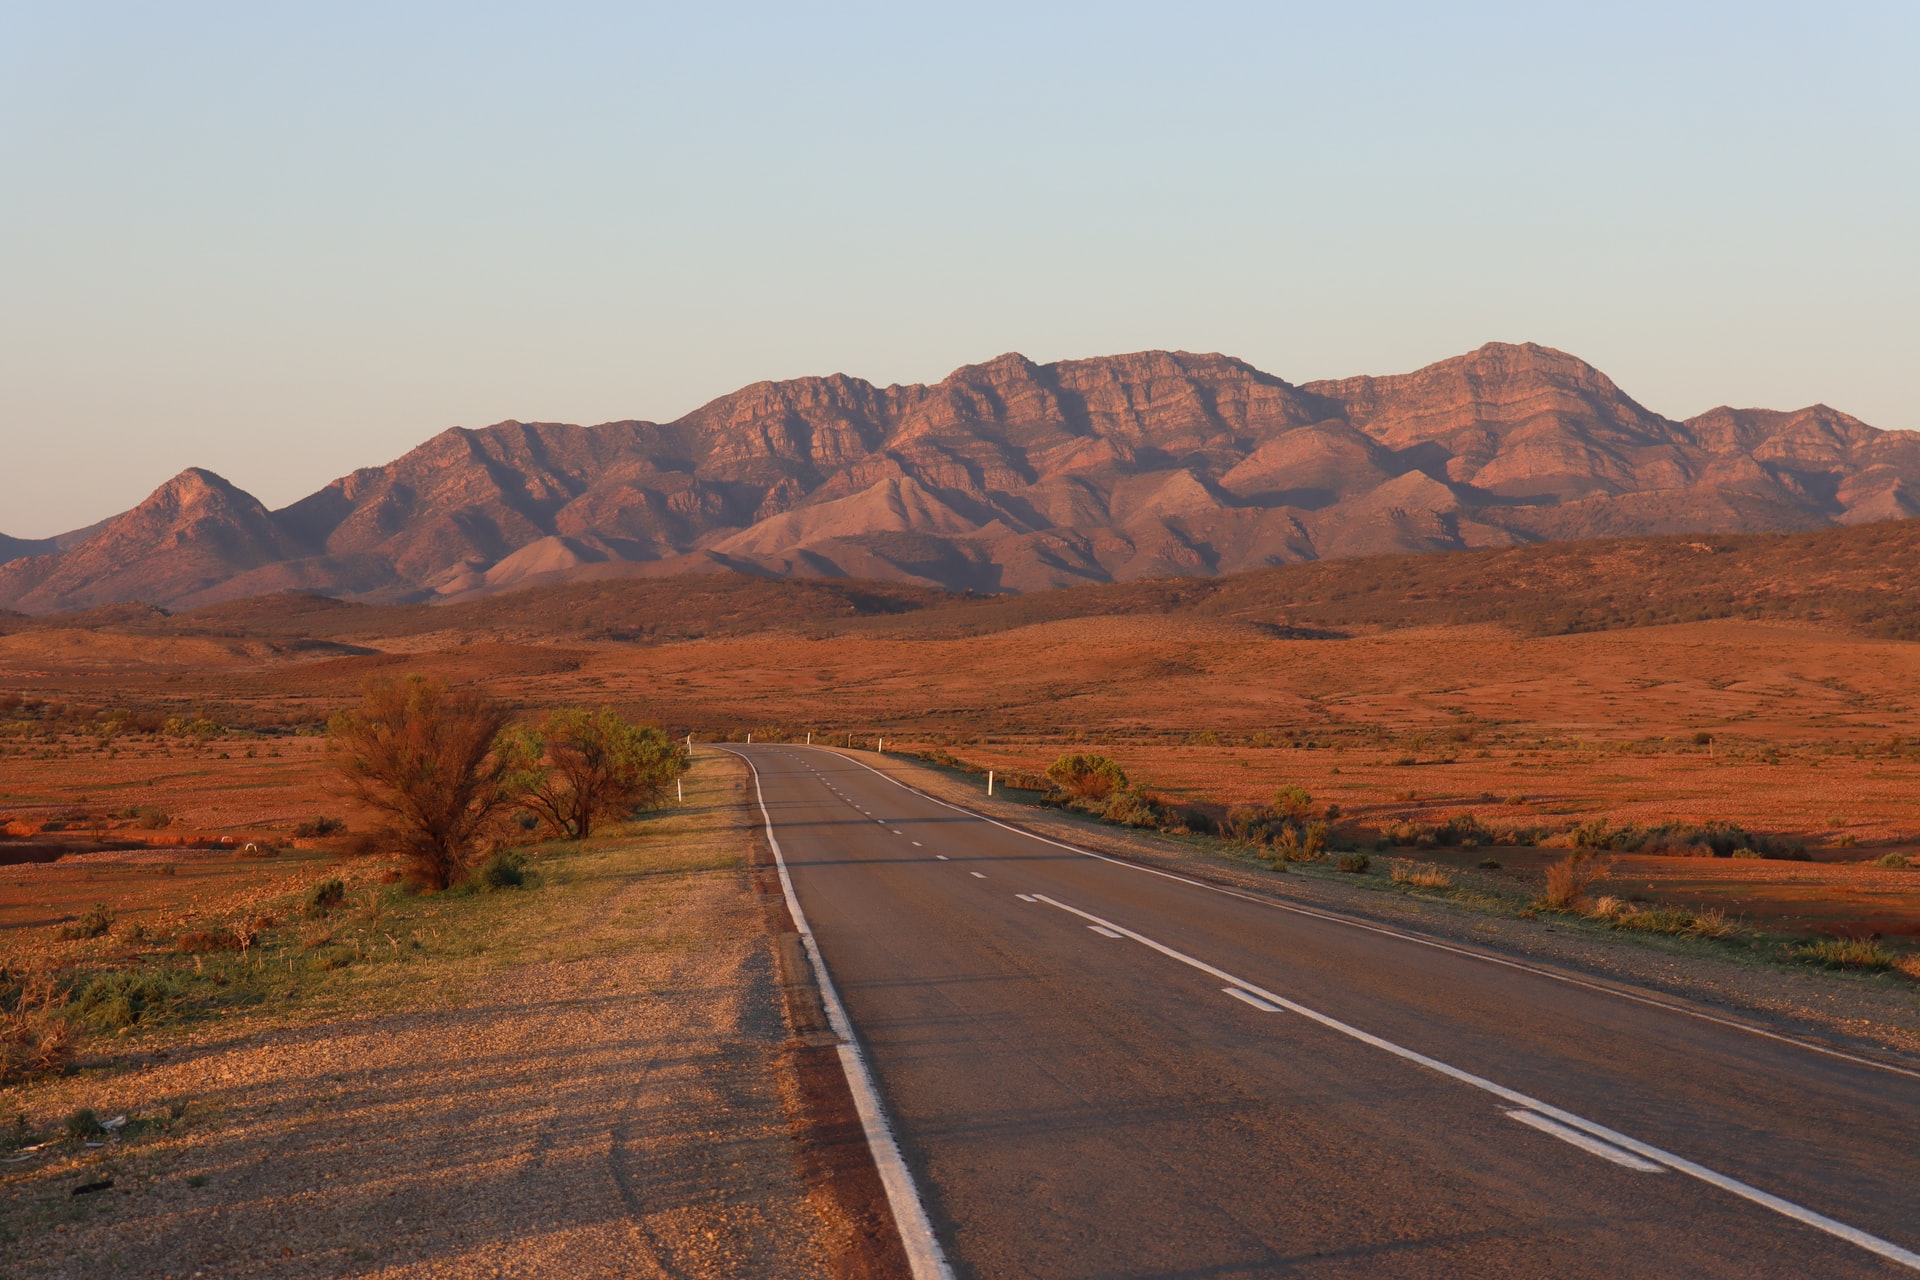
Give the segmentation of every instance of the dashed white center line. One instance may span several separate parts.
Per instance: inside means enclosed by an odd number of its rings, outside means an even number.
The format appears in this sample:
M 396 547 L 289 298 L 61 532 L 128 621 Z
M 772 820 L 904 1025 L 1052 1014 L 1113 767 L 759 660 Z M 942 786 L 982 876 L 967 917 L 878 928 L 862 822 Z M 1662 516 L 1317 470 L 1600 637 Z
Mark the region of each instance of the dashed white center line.
M 890 829 L 892 834 L 899 835 L 903 835 L 903 832 L 897 829 Z
M 939 860 L 951 860 L 945 855 L 934 855 Z
M 969 873 L 976 878 L 987 878 L 985 874 L 977 871 Z
M 1266 989 L 1139 933 L 1042 894 L 1038 900 L 1087 921 L 1089 929 L 1107 936 L 1128 938 L 1170 959 L 1237 986 L 1286 1011 L 1295 1013 L 1333 1031 L 1514 1105 L 1506 1115 L 1574 1144 L 1575 1137 L 1594 1140 L 1594 1148 L 1575 1143 L 1593 1154 L 1622 1165 L 1626 1156 L 1682 1173 L 1913 1270 L 1920 1271 L 1920 1254 L 1591 1120 L 1363 1030 Z
M 1282 1008 L 1248 992 L 1235 987 L 1222 988 L 1224 993 L 1264 1012 L 1278 1013 L 1285 1012 Z
M 912 841 L 913 847 L 923 847 L 922 842 L 916 841 Z
M 1033 903 L 1038 901 L 1033 895 L 1025 894 L 1015 894 L 1017 898 L 1025 902 Z

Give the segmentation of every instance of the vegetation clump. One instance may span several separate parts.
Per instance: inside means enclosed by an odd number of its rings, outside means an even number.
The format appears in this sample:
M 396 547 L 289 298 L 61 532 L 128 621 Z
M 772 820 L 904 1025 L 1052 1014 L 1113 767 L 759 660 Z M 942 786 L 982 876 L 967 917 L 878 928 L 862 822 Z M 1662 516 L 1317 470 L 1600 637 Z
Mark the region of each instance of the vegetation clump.
M 336 766 L 360 801 L 386 815 L 393 828 L 392 838 L 407 858 L 409 880 L 421 890 L 446 890 L 466 878 L 499 817 L 523 795 L 523 758 L 502 740 L 509 718 L 504 705 L 476 691 L 450 691 L 443 680 L 414 676 L 403 680 L 377 679 L 369 683 L 360 706 L 337 714 L 329 724 L 330 746 Z
M 1604 818 L 1596 818 L 1557 838 L 1557 842 L 1575 849 L 1685 856 L 1737 857 L 1748 856 L 1803 861 L 1810 859 L 1802 842 L 1751 832 L 1732 822 L 1716 821 L 1699 824 L 1674 822 L 1642 827 L 1633 825 L 1610 826 Z
M 345 901 L 346 893 L 344 882 L 335 876 L 317 882 L 310 887 L 304 897 L 302 905 L 302 913 L 310 919 L 322 917 L 339 907 Z
M 1824 939 L 1801 944 L 1793 949 L 1794 957 L 1804 962 L 1834 969 L 1860 969 L 1876 971 L 1896 967 L 1900 958 L 1879 942 L 1871 939 Z
M 110 931 L 117 917 L 115 912 L 105 904 L 97 903 L 78 920 L 59 929 L 59 937 L 65 940 L 83 940 L 104 936 Z
M 1087 753 L 1071 753 L 1060 756 L 1048 767 L 1047 775 L 1062 792 L 1076 800 L 1103 800 L 1117 791 L 1124 791 L 1128 785 L 1128 777 L 1119 764 L 1104 756 Z
M 1596 898 L 1586 913 L 1588 918 L 1625 930 L 1714 938 L 1727 937 L 1736 932 L 1734 924 L 1718 909 L 1687 910 L 1683 908 L 1648 906 L 1627 902 L 1610 894 Z
M 74 1012 L 83 1021 L 101 1030 L 113 1031 L 132 1026 L 177 1004 L 185 995 L 177 978 L 169 973 L 141 973 L 117 971 L 97 975 L 90 980 L 73 1001 Z
M 509 851 L 500 851 L 491 856 L 479 868 L 475 878 L 480 887 L 489 891 L 525 887 L 527 880 L 526 860 L 520 855 Z
M 599 821 L 612 816 L 625 816 L 658 802 L 689 765 L 685 750 L 657 727 L 629 722 L 611 708 L 594 711 L 568 707 L 549 714 L 537 727 L 510 732 L 508 752 L 516 760 L 524 793 L 516 801 L 564 839 L 589 839 Z
M 1608 875 L 1612 868 L 1612 860 L 1586 849 L 1578 849 L 1549 866 L 1546 873 L 1544 890 L 1539 901 L 1539 906 L 1558 911 L 1576 911 L 1586 906 L 1588 889 Z
M 1417 888 L 1438 889 L 1447 888 L 1452 885 L 1452 876 L 1446 868 L 1431 862 L 1419 862 L 1395 858 L 1390 863 L 1389 875 L 1393 883 Z
M 0 969 L 0 1087 L 60 1070 L 68 1063 L 76 1046 L 72 1028 L 66 1016 L 65 1001 L 53 974 L 43 971 L 10 972 Z
M 343 819 L 327 816 L 318 816 L 298 823 L 293 830 L 295 838 L 323 838 L 347 833 L 348 825 Z

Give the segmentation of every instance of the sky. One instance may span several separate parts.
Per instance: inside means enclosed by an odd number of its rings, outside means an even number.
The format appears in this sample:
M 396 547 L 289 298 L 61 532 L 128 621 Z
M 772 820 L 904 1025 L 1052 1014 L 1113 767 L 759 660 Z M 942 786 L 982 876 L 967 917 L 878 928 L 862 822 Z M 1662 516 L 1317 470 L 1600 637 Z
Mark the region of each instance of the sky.
M 927 381 L 1010 350 L 1042 361 L 1155 348 L 1229 352 L 1291 381 L 1407 370 L 1495 341 L 1540 341 L 1588 359 L 1649 408 L 1681 418 L 1721 403 L 1787 408 L 1824 401 L 1885 428 L 1920 429 L 1920 6 L 1911 3 L 1139 4 L 540 3 L 0 3 L 0 533 L 44 537 L 123 511 L 187 465 L 213 469 L 277 508 L 356 467 L 384 463 L 451 424 L 671 418 L 758 379 L 845 372 L 879 383 Z

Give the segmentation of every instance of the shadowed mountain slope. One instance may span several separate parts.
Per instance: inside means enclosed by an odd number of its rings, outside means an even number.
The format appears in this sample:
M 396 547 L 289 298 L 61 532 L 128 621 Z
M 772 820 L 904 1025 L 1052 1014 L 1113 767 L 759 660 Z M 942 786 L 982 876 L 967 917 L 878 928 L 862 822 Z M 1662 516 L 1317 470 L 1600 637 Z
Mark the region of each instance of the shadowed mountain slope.
M 1279 564 L 1394 552 L 1454 551 L 1607 535 L 1807 529 L 1920 514 L 1920 443 L 1818 405 L 1794 412 L 1718 409 L 1681 423 L 1645 410 L 1589 364 L 1545 347 L 1492 344 L 1414 373 L 1293 385 L 1228 356 L 1157 352 L 1039 365 L 1013 354 L 958 370 L 937 385 L 878 387 L 844 375 L 751 385 L 670 423 L 518 424 L 446 431 L 388 465 L 358 471 L 275 513 L 206 471 L 185 472 L 129 514 L 51 543 L 0 542 L 0 607 L 39 613 L 133 599 L 186 607 L 295 588 L 372 601 L 454 600 L 543 583 L 718 571 L 777 577 L 860 578 L 999 593 L 1148 578 L 1216 575 Z
M 1804 623 L 1881 638 L 1920 640 L 1920 518 L 1783 534 L 1685 535 L 1561 542 L 1445 555 L 1400 554 L 1285 565 L 1214 577 L 1153 579 L 982 597 L 893 582 L 708 574 L 562 583 L 441 604 L 370 605 L 299 591 L 230 601 L 172 614 L 149 606 L 124 604 L 40 617 L 0 614 L 0 633 L 89 630 L 124 634 L 272 641 L 296 653 L 300 642 L 349 642 L 412 652 L 426 635 L 441 644 L 608 642 L 638 644 L 771 632 L 817 635 L 863 632 L 923 639 L 985 634 L 1087 617 L 1202 617 L 1252 624 L 1279 634 L 1340 635 L 1403 627 L 1493 623 L 1535 636 L 1732 618 Z

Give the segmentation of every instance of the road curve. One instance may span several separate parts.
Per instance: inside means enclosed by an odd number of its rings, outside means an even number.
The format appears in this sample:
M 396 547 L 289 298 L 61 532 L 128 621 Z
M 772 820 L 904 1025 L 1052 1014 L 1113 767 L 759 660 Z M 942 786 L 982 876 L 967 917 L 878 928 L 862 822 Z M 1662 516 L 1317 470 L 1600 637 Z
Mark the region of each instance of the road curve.
M 844 754 L 789 745 L 738 748 L 754 766 L 769 825 L 953 1273 L 981 1277 L 1616 1277 L 1913 1276 L 1920 1271 L 1920 1079 L 1467 954 L 1272 906 L 1062 847 L 922 796 Z

